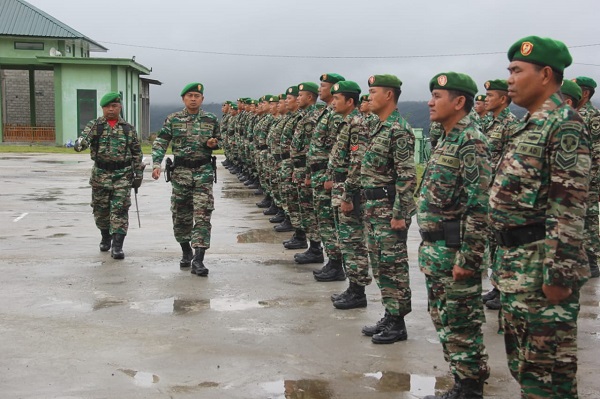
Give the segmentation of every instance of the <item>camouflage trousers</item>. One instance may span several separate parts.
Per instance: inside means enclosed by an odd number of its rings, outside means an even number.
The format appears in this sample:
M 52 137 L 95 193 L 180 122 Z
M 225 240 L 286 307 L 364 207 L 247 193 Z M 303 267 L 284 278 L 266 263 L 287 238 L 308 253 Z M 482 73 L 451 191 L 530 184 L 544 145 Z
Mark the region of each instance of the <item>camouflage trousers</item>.
M 211 216 L 214 209 L 214 204 L 212 174 L 212 170 L 208 164 L 207 166 L 192 170 L 187 168 L 176 168 L 173 173 L 172 182 L 171 207 L 174 235 L 178 243 L 190 242 L 193 248 L 209 248 L 211 233 Z
M 513 376 L 521 386 L 521 398 L 526 399 L 536 398 L 577 399 L 577 319 L 579 311 L 579 292 L 577 291 L 560 305 L 550 305 L 541 289 L 536 291 L 521 293 L 501 293 L 505 345 L 509 369 Z
M 419 263 L 421 271 L 425 273 L 429 312 L 443 349 L 444 358 L 449 364 L 451 373 L 460 379 L 468 378 L 483 381 L 489 377 L 488 356 L 483 340 L 482 325 L 485 320 L 485 316 L 481 299 L 482 285 L 482 277 L 481 273 L 460 281 L 454 281 L 452 273 L 457 251 L 439 243 L 422 243 L 419 249 Z
M 313 205 L 315 213 L 315 217 L 320 235 L 320 240 L 322 241 L 326 254 L 330 260 L 342 260 L 342 254 L 339 246 L 332 205 L 331 200 L 331 191 L 324 190 L 323 183 L 317 181 L 312 191 L 313 195 Z
M 92 200 L 91 204 L 93 211 L 96 227 L 101 230 L 109 229 L 111 234 L 121 234 L 126 235 L 128 230 L 128 211 L 131 205 L 131 186 L 117 188 L 108 188 L 100 186 L 92 186 Z
M 347 216 L 342 213 L 339 206 L 334 206 L 333 211 L 337 232 L 338 242 L 343 258 L 346 270 L 346 274 L 351 282 L 363 286 L 369 285 L 372 281 L 369 271 L 368 253 L 366 245 L 364 224 L 362 218 L 354 215 Z
M 407 230 L 401 232 L 392 230 L 390 224 L 392 217 L 392 206 L 387 198 L 380 200 L 367 200 L 365 204 L 364 221 L 367 238 L 367 247 L 369 259 L 374 277 L 380 290 L 384 307 L 393 315 L 404 316 L 411 312 L 411 292 L 409 282 L 409 271 L 407 247 L 407 231 L 410 226 L 411 220 L 406 220 Z
M 270 166 L 271 173 L 269 193 L 277 206 L 284 209 L 283 200 L 281 195 L 280 184 L 280 178 L 279 174 L 280 166 L 280 162 L 275 161 L 272 155 L 268 155 L 271 160 Z
M 295 228 L 301 228 L 302 224 L 298 196 L 297 185 L 292 182 L 292 178 L 293 168 L 291 159 L 282 160 L 280 171 L 279 169 L 279 188 L 281 195 L 284 210 L 289 217 L 292 224 Z
M 588 256 L 592 255 L 596 258 L 600 258 L 600 239 L 599 216 L 599 193 L 596 186 L 596 190 L 590 190 L 588 193 L 587 206 L 587 210 L 585 218 L 585 238 L 584 247 Z
M 298 198 L 301 218 L 302 228 L 306 233 L 308 239 L 312 241 L 320 241 L 321 239 L 318 225 L 313 204 L 313 197 L 312 188 L 305 185 L 306 167 L 294 169 L 294 174 L 298 181 L 296 184 L 296 188 L 298 191 Z

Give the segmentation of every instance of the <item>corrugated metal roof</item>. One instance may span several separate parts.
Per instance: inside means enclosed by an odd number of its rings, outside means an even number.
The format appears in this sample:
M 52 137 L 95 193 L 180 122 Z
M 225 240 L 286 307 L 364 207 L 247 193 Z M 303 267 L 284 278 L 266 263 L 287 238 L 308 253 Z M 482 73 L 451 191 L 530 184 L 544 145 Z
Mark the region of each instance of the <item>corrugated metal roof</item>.
M 77 31 L 28 3 L 22 0 L 0 0 L 0 35 L 17 36 L 40 37 L 68 39 L 79 39 L 84 40 L 90 43 L 90 51 L 107 51 L 108 49 Z

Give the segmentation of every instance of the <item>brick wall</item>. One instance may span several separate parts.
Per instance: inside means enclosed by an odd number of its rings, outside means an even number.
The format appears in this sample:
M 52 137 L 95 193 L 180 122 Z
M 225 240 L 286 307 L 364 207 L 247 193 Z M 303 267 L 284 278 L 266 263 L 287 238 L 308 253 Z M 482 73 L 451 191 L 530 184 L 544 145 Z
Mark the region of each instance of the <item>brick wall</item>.
M 6 114 L 4 117 L 4 123 L 16 125 L 30 125 L 31 121 L 30 114 L 29 71 L 25 70 L 1 70 L 2 78 L 4 82 L 6 103 Z M 35 88 L 36 126 L 54 126 L 55 122 L 54 91 L 54 80 L 53 71 L 38 70 L 34 72 Z
M 54 75 L 53 71 L 35 71 L 35 87 L 36 109 L 36 126 L 54 126 L 55 124 L 54 89 Z

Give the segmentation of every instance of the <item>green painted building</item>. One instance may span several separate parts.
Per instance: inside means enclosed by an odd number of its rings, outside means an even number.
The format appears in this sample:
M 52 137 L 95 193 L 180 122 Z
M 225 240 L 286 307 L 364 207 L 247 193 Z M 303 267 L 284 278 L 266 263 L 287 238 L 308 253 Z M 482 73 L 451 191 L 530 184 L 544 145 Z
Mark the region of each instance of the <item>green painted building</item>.
M 150 84 L 162 84 L 147 77 L 152 70 L 132 59 L 90 57 L 91 53 L 108 51 L 108 49 L 42 11 L 22 0 L 0 0 L 0 138 L 2 142 L 53 142 L 59 145 L 75 140 L 87 122 L 103 114 L 98 100 L 108 91 L 121 92 L 123 100 L 123 117 L 137 128 L 138 133 L 143 135 L 149 133 L 150 126 L 149 101 Z

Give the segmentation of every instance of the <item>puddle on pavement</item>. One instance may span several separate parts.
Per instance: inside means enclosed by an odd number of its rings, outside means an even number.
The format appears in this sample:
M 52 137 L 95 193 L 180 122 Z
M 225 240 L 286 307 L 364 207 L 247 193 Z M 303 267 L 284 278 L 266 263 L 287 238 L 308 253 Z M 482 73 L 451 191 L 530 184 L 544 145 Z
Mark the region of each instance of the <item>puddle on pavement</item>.
M 5 157 L 0 157 L 0 160 L 22 160 L 26 158 L 22 157 L 18 157 L 5 156 L 3 156 Z
M 254 194 L 254 190 L 252 189 L 244 188 L 240 188 L 238 189 L 222 189 L 221 192 L 221 198 L 227 198 L 231 199 L 240 198 L 259 197 L 255 195 Z
M 452 387 L 453 382 L 450 377 L 440 377 L 426 376 L 388 371 L 381 371 L 373 373 L 365 373 L 364 376 L 369 386 L 381 392 L 406 392 L 421 397 L 425 395 L 433 395 L 436 391 L 445 391 Z
M 138 310 L 144 313 L 153 314 L 167 314 L 182 315 L 206 310 L 223 311 L 237 311 L 269 307 L 269 305 L 260 304 L 265 301 L 255 301 L 243 300 L 232 298 L 221 298 L 193 300 L 179 299 L 171 297 L 164 299 L 134 302 L 129 303 L 129 307 L 134 310 Z
M 22 200 L 27 201 L 37 201 L 46 202 L 53 201 L 57 201 L 58 199 L 57 197 L 47 196 L 37 196 L 33 198 L 25 198 Z
M 145 387 L 149 387 L 153 384 L 158 383 L 160 379 L 158 376 L 147 372 L 143 372 L 129 369 L 118 369 L 122 372 L 130 377 L 132 377 L 137 385 Z
M 285 237 L 282 238 L 281 234 L 277 232 L 272 228 L 265 229 L 253 229 L 241 234 L 237 235 L 237 243 L 259 243 L 280 244 Z
M 330 399 L 334 397 L 328 382 L 323 380 L 302 379 L 300 380 L 283 380 L 268 382 L 260 384 L 261 388 L 268 393 L 270 399 Z
M 95 311 L 112 307 L 122 305 L 128 302 L 125 300 L 108 298 L 106 299 L 97 300 L 94 304 L 92 309 Z
M 195 385 L 188 386 L 184 385 L 179 385 L 173 386 L 170 388 L 170 392 L 173 393 L 192 393 L 200 388 L 214 388 L 219 387 L 219 383 L 210 381 L 206 381 Z
M 37 163 L 56 164 L 59 164 L 70 165 L 82 163 L 86 162 L 88 161 L 76 161 L 78 160 L 67 161 L 47 160 L 36 160 L 38 161 L 33 161 Z
M 67 233 L 56 233 L 47 237 L 48 238 L 59 238 L 64 237 L 68 235 Z

